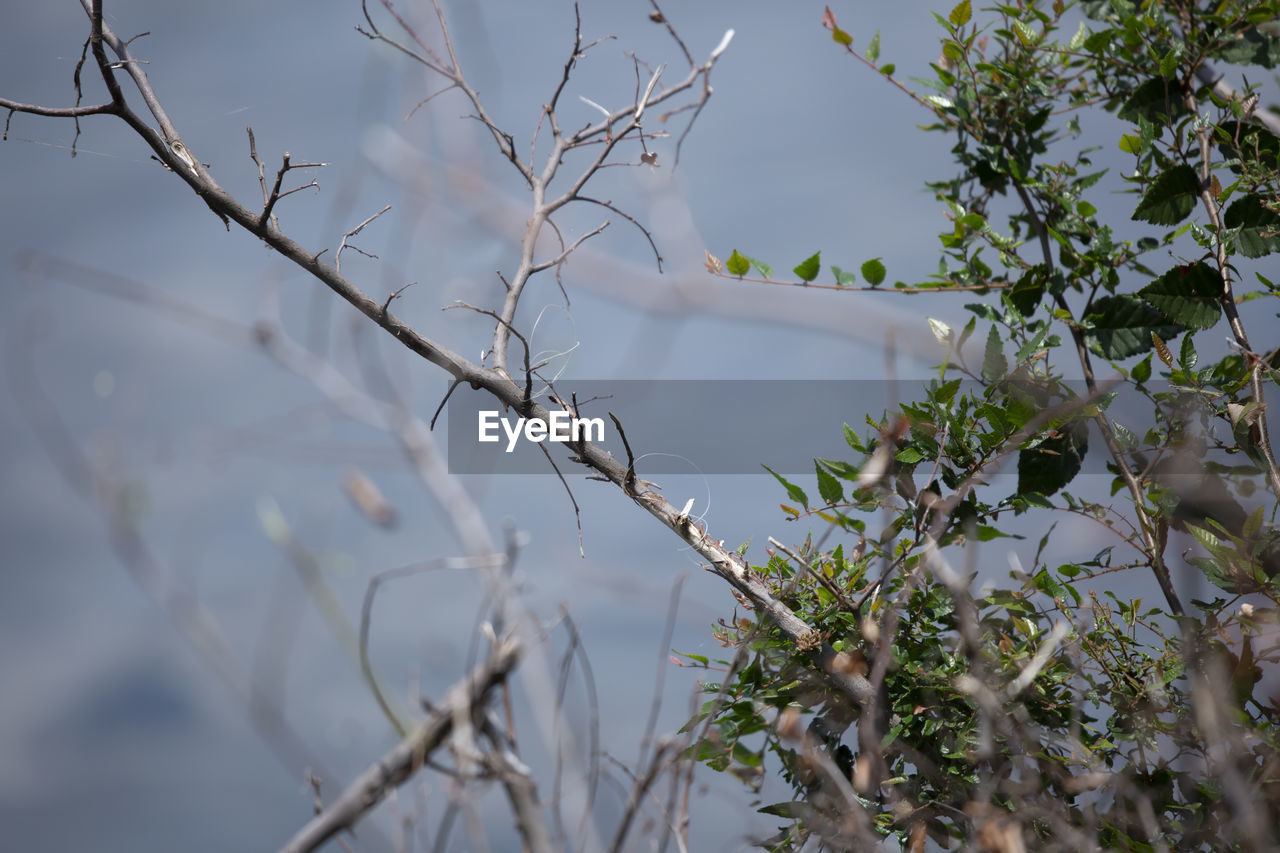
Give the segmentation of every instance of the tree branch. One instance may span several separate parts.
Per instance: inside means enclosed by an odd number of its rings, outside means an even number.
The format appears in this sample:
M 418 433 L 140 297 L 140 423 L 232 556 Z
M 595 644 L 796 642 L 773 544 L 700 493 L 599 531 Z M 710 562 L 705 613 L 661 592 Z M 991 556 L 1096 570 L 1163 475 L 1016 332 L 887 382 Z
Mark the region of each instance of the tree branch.
M 451 687 L 440 704 L 415 730 L 353 781 L 339 796 L 280 848 L 280 853 L 304 853 L 315 849 L 338 833 L 351 827 L 373 808 L 391 789 L 403 783 L 421 767 L 424 759 L 441 746 L 452 730 L 456 719 L 469 717 L 486 703 L 489 693 L 506 679 L 518 662 L 523 650 L 522 644 L 513 637 L 498 644 L 488 659 L 476 667 L 462 680 Z

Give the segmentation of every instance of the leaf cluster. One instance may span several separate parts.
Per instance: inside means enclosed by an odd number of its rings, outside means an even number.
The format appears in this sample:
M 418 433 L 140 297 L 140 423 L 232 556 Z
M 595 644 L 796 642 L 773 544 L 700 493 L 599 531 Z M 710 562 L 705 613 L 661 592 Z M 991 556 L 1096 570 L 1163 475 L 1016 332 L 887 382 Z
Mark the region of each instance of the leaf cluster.
M 828 641 L 839 665 L 870 681 L 875 699 L 852 698 L 815 673 L 814 649 L 796 649 L 758 615 L 719 624 L 716 637 L 739 652 L 712 690 L 733 697 L 725 704 L 708 703 L 694 720 L 714 734 L 694 754 L 714 767 L 756 779 L 775 760 L 793 798 L 761 810 L 787 821 L 765 847 L 787 851 L 817 840 L 828 849 L 855 849 L 891 834 L 913 849 L 969 841 L 984 849 L 1267 849 L 1280 844 L 1280 701 L 1260 684 L 1280 654 L 1280 476 L 1267 432 L 1265 394 L 1277 381 L 1280 347 L 1251 345 L 1240 306 L 1278 295 L 1274 281 L 1248 265 L 1280 251 L 1280 122 L 1260 119 L 1257 90 L 1217 85 L 1222 68 L 1279 65 L 1278 2 L 1016 2 L 978 11 L 966 0 L 936 19 L 944 34 L 931 79 L 902 83 L 881 59 L 879 34 L 861 52 L 829 8 L 822 22 L 838 46 L 882 74 L 933 115 L 926 129 L 953 137 L 954 175 L 929 182 L 947 218 L 936 276 L 892 290 L 990 290 L 962 329 L 931 319 L 929 328 L 947 352 L 919 398 L 868 420 L 865 435 L 845 424 L 851 458 L 815 460 L 816 490 L 773 473 L 787 493 L 783 513 L 823 531 L 749 569 Z M 1181 559 L 1222 594 L 1184 606 L 1170 567 Z M 1134 573 L 1155 581 L 1162 606 L 1118 594 L 1115 579 Z M 1017 555 L 1006 589 L 994 586 L 988 560 L 999 539 Z M 772 267 L 734 249 L 724 269 L 773 279 Z M 1108 544 L 1079 554 L 1079 537 L 1054 536 L 1063 529 L 1096 529 Z M 1109 494 L 1076 482 L 1089 463 L 1111 474 Z M 816 252 L 792 270 L 802 284 L 819 279 L 822 256 Z M 1097 164 L 1102 148 L 1118 149 L 1127 164 L 1115 174 Z M 885 264 L 874 258 L 859 268 L 869 286 L 885 282 Z M 831 265 L 836 288 L 855 289 L 856 275 Z

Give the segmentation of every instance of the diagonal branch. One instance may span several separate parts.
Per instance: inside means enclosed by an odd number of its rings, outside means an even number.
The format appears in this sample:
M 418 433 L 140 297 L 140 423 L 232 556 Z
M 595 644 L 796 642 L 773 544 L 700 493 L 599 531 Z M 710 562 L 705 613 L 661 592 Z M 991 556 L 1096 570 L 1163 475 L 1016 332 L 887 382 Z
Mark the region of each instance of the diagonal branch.
M 304 853 L 315 849 L 338 833 L 353 826 L 393 789 L 404 782 L 422 766 L 424 759 L 441 746 L 452 731 L 456 720 L 469 718 L 484 705 L 493 689 L 504 682 L 519 661 L 524 647 L 517 639 L 509 638 L 498 645 L 488 659 L 476 667 L 450 689 L 436 709 L 404 739 L 357 777 L 338 797 L 280 848 L 280 853 Z

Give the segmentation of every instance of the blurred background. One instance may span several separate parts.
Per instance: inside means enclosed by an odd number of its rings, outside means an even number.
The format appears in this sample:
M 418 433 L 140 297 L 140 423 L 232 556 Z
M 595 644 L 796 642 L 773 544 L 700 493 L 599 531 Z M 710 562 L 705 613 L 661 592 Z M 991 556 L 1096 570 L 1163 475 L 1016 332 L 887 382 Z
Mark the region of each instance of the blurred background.
M 107 116 L 68 121 L 15 115 L 0 150 L 0 342 L 6 364 L 0 409 L 0 823 L 14 849 L 274 849 L 312 814 L 307 766 L 330 796 L 395 741 L 323 603 L 356 622 L 369 580 L 380 571 L 462 552 L 442 512 L 387 434 L 346 416 L 320 388 L 254 343 L 256 321 L 276 322 L 298 344 L 324 354 L 341 375 L 378 397 L 389 386 L 429 419 L 448 386 L 442 374 L 235 228 L 231 233 L 120 122 Z M 909 394 L 941 356 L 925 318 L 963 325 L 970 296 L 835 293 L 729 281 L 704 271 L 705 251 L 726 259 L 734 248 L 772 263 L 780 277 L 815 251 L 842 268 L 880 256 L 893 281 L 918 282 L 937 269 L 935 233 L 951 229 L 923 180 L 947 176 L 950 139 L 918 130 L 931 116 L 873 72 L 849 57 L 822 27 L 823 4 L 672 0 L 661 7 L 699 63 L 731 28 L 736 34 L 710 76 L 716 90 L 678 153 L 688 113 L 669 121 L 672 137 L 650 143 L 660 166 L 605 169 L 591 187 L 650 229 L 665 260 L 660 273 L 644 234 L 596 208 L 569 210 L 560 222 L 567 241 L 611 219 L 563 271 L 569 308 L 553 277 L 536 278 L 522 304 L 537 351 L 554 355 L 562 379 L 887 379 L 888 396 Z M 522 179 L 504 162 L 457 92 L 412 110 L 440 84 L 354 28 L 364 22 L 359 2 L 107 0 L 106 20 L 131 45 L 189 148 L 243 204 L 262 198 L 244 127 L 252 126 L 269 181 L 284 154 L 327 166 L 290 174 L 320 186 L 290 195 L 275 208 L 284 231 L 317 252 L 389 204 L 343 254 L 343 271 L 376 298 L 417 281 L 397 299 L 394 310 L 424 333 L 475 360 L 491 338 L 490 320 L 442 308 L 455 300 L 496 307 L 530 206 Z M 602 748 L 622 762 L 634 762 L 652 698 L 658 693 L 660 732 L 677 729 L 689 716 L 699 673 L 671 663 L 663 634 L 674 589 L 681 584 L 669 648 L 724 658 L 708 629 L 734 613 L 725 584 L 702 571 L 693 554 L 616 490 L 563 466 L 582 511 L 583 557 L 571 504 L 555 474 L 462 478 L 499 537 L 506 522 L 528 537 L 517 564 L 527 602 L 546 619 L 565 606 L 577 620 L 599 687 Z M 573 43 L 571 3 L 511 0 L 445 4 L 456 52 L 496 122 L 526 151 Z M 394 582 L 376 601 L 371 654 L 388 683 L 401 695 L 437 696 L 465 670 L 484 588 L 464 572 L 431 572 Z M 580 59 L 561 101 L 566 126 L 594 121 L 587 99 L 616 108 L 633 101 L 637 74 L 633 57 L 684 75 L 684 60 L 640 0 L 583 0 L 583 41 L 615 35 Z M 72 75 L 89 27 L 78 2 L 21 3 L 0 35 L 0 92 L 10 99 L 68 106 L 74 99 Z M 761 474 L 700 476 L 693 458 L 686 474 L 659 479 L 670 501 L 694 499 L 693 513 L 729 545 L 751 540 L 749 558 L 762 561 L 766 537 L 803 540 L 808 522 L 786 522 L 779 484 Z M 863 49 L 877 31 L 900 76 L 926 76 L 938 54 L 936 28 L 925 2 L 846 4 L 831 8 Z M 694 809 L 694 849 L 728 851 L 770 832 L 777 822 L 748 808 L 754 797 L 739 782 L 699 770 L 707 791 Z M 399 814 L 434 831 L 440 782 L 413 782 L 357 835 L 359 850 L 392 849 Z M 120 560 L 121 543 L 91 497 L 90 466 L 120 488 L 147 548 L 147 561 Z M 392 528 L 369 521 L 343 492 L 353 467 L 381 489 L 397 520 Z M 1004 578 L 1017 549 L 1030 542 L 986 547 L 980 570 Z M 863 432 L 866 414 L 879 420 L 885 400 L 848 399 L 841 419 Z M 407 3 L 403 12 L 434 43 L 439 39 L 431 8 Z M 500 801 L 489 828 L 497 849 L 512 849 L 505 807 Z M 585 684 L 573 681 L 570 720 L 588 721 Z M 607 828 L 623 806 L 611 788 L 598 805 Z M 291 736 L 265 734 L 279 708 Z M 105 99 L 88 69 L 84 103 Z M 316 573 L 308 583 L 297 555 L 305 553 Z M 1121 164 L 1113 145 L 1098 160 Z M 670 412 L 670 429 L 681 430 L 681 411 Z

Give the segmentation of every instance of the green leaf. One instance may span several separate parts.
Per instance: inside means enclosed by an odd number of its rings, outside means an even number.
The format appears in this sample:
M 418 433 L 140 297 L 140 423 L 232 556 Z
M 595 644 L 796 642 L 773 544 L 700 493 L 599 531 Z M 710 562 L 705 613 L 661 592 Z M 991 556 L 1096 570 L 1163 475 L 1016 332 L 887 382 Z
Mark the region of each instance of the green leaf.
M 1247 518 L 1241 530 L 1241 536 L 1246 539 L 1251 539 L 1257 536 L 1261 529 L 1264 518 L 1264 506 L 1258 506 Z
M 1121 137 L 1119 141 L 1118 146 L 1121 150 L 1138 156 L 1142 149 L 1142 141 L 1139 136 L 1126 134 Z
M 735 249 L 726 263 L 726 269 L 730 274 L 741 277 L 745 275 L 750 269 L 750 261 Z
M 782 484 L 791 500 L 801 503 L 807 509 L 810 507 L 806 493 L 798 486 L 790 482 L 780 475 L 767 465 L 761 465 Z
M 1239 198 L 1228 207 L 1224 215 L 1223 223 L 1226 228 L 1240 228 L 1237 243 L 1240 253 L 1247 257 L 1257 258 L 1280 250 L 1280 215 L 1265 206 L 1262 197 L 1256 194 L 1250 194 Z
M 772 279 L 773 275 L 773 269 L 771 265 L 750 256 L 744 256 L 756 270 L 760 272 L 761 276 L 767 279 Z
M 857 434 L 846 422 L 843 426 L 843 434 L 847 444 L 854 450 L 860 453 L 866 452 L 866 448 Z
M 1193 370 L 1198 362 L 1198 356 L 1191 334 L 1185 336 L 1180 349 L 1179 358 L 1179 365 L 1184 371 L 1189 372 Z
M 1244 169 L 1255 165 L 1270 169 L 1280 156 L 1280 139 L 1260 125 L 1252 123 L 1242 124 L 1236 121 L 1229 121 L 1220 125 L 1216 134 L 1219 150 L 1233 172 L 1239 173 Z
M 1069 483 L 1079 472 L 1087 447 L 1087 428 L 1085 422 L 1079 420 L 1059 428 L 1056 433 L 1034 445 L 1020 450 L 1018 461 L 1018 492 L 1023 493 L 1035 492 L 1046 496 L 1051 495 Z
M 815 811 L 814 807 L 803 801 L 793 801 L 789 802 L 783 802 L 761 807 L 758 812 L 783 818 L 799 820 L 811 818 Z
M 1014 284 L 1010 291 L 1010 300 L 1024 317 L 1032 316 L 1045 291 L 1045 284 L 1044 269 L 1042 265 L 1028 270 Z
M 874 258 L 863 263 L 860 268 L 861 273 L 864 279 L 873 287 L 878 285 L 884 281 L 886 273 L 886 269 L 880 258 Z
M 1146 382 L 1150 377 L 1152 373 L 1151 362 L 1151 356 L 1149 353 L 1145 358 L 1133 367 L 1130 372 L 1131 379 L 1140 384 Z
M 896 461 L 906 464 L 915 464 L 925 459 L 925 456 L 917 448 L 911 447 L 907 447 L 898 451 L 894 457 Z
M 820 252 L 817 252 L 803 261 L 792 270 L 799 278 L 805 282 L 809 282 L 815 279 L 819 273 L 821 268 L 820 257 Z
M 878 30 L 870 41 L 865 55 L 870 62 L 875 63 L 880 55 L 880 32 Z
M 1158 176 L 1152 183 L 1131 218 L 1161 225 L 1174 225 L 1186 218 L 1194 207 L 1199 190 L 1199 181 L 1192 166 L 1183 164 L 1174 167 Z
M 1008 363 L 1003 351 L 1003 342 L 996 326 L 992 326 L 989 331 L 984 354 L 982 369 L 982 377 L 988 381 L 996 381 L 1005 377 L 1008 371 Z
M 1118 111 L 1117 115 L 1121 120 L 1134 123 L 1145 121 L 1155 124 L 1163 124 L 1181 115 L 1184 111 L 1178 89 L 1177 84 L 1161 77 L 1156 77 L 1147 80 L 1135 88 Z
M 850 463 L 842 460 L 820 459 L 814 460 L 819 463 L 832 473 L 843 479 L 855 482 L 859 479 L 860 473 L 859 469 Z
M 846 287 L 854 285 L 856 281 L 856 277 L 854 273 L 849 271 L 844 270 L 838 266 L 832 265 L 830 268 L 836 280 L 837 286 Z
M 954 7 L 950 13 L 949 18 L 950 22 L 956 27 L 960 27 L 967 23 L 971 18 L 972 12 L 970 0 L 963 0 L 959 4 Z
M 1134 295 L 1123 294 L 1098 298 L 1083 319 L 1088 327 L 1085 334 L 1087 344 L 1092 350 L 1107 359 L 1117 360 L 1148 351 L 1152 346 L 1152 332 L 1164 339 L 1174 338 L 1183 329 L 1171 323 L 1156 308 Z
M 1221 315 L 1220 298 L 1222 291 L 1222 283 L 1215 270 L 1203 262 L 1175 267 L 1138 291 L 1138 295 L 1161 311 L 1169 320 L 1188 328 L 1208 329 L 1216 324 Z
M 819 492 L 825 504 L 837 504 L 842 503 L 844 498 L 841 483 L 827 471 L 815 459 L 815 467 Z
M 1280 64 L 1280 39 L 1261 29 L 1256 27 L 1237 34 L 1235 39 L 1218 54 L 1224 62 L 1239 65 L 1257 65 L 1270 69 Z
M 833 40 L 842 45 L 849 46 L 852 42 L 852 37 L 846 32 L 833 24 L 832 31 Z
M 1069 41 L 1068 46 L 1069 50 L 1074 51 L 1078 51 L 1084 45 L 1089 33 L 1085 25 L 1083 19 L 1079 24 L 1076 32 Z

